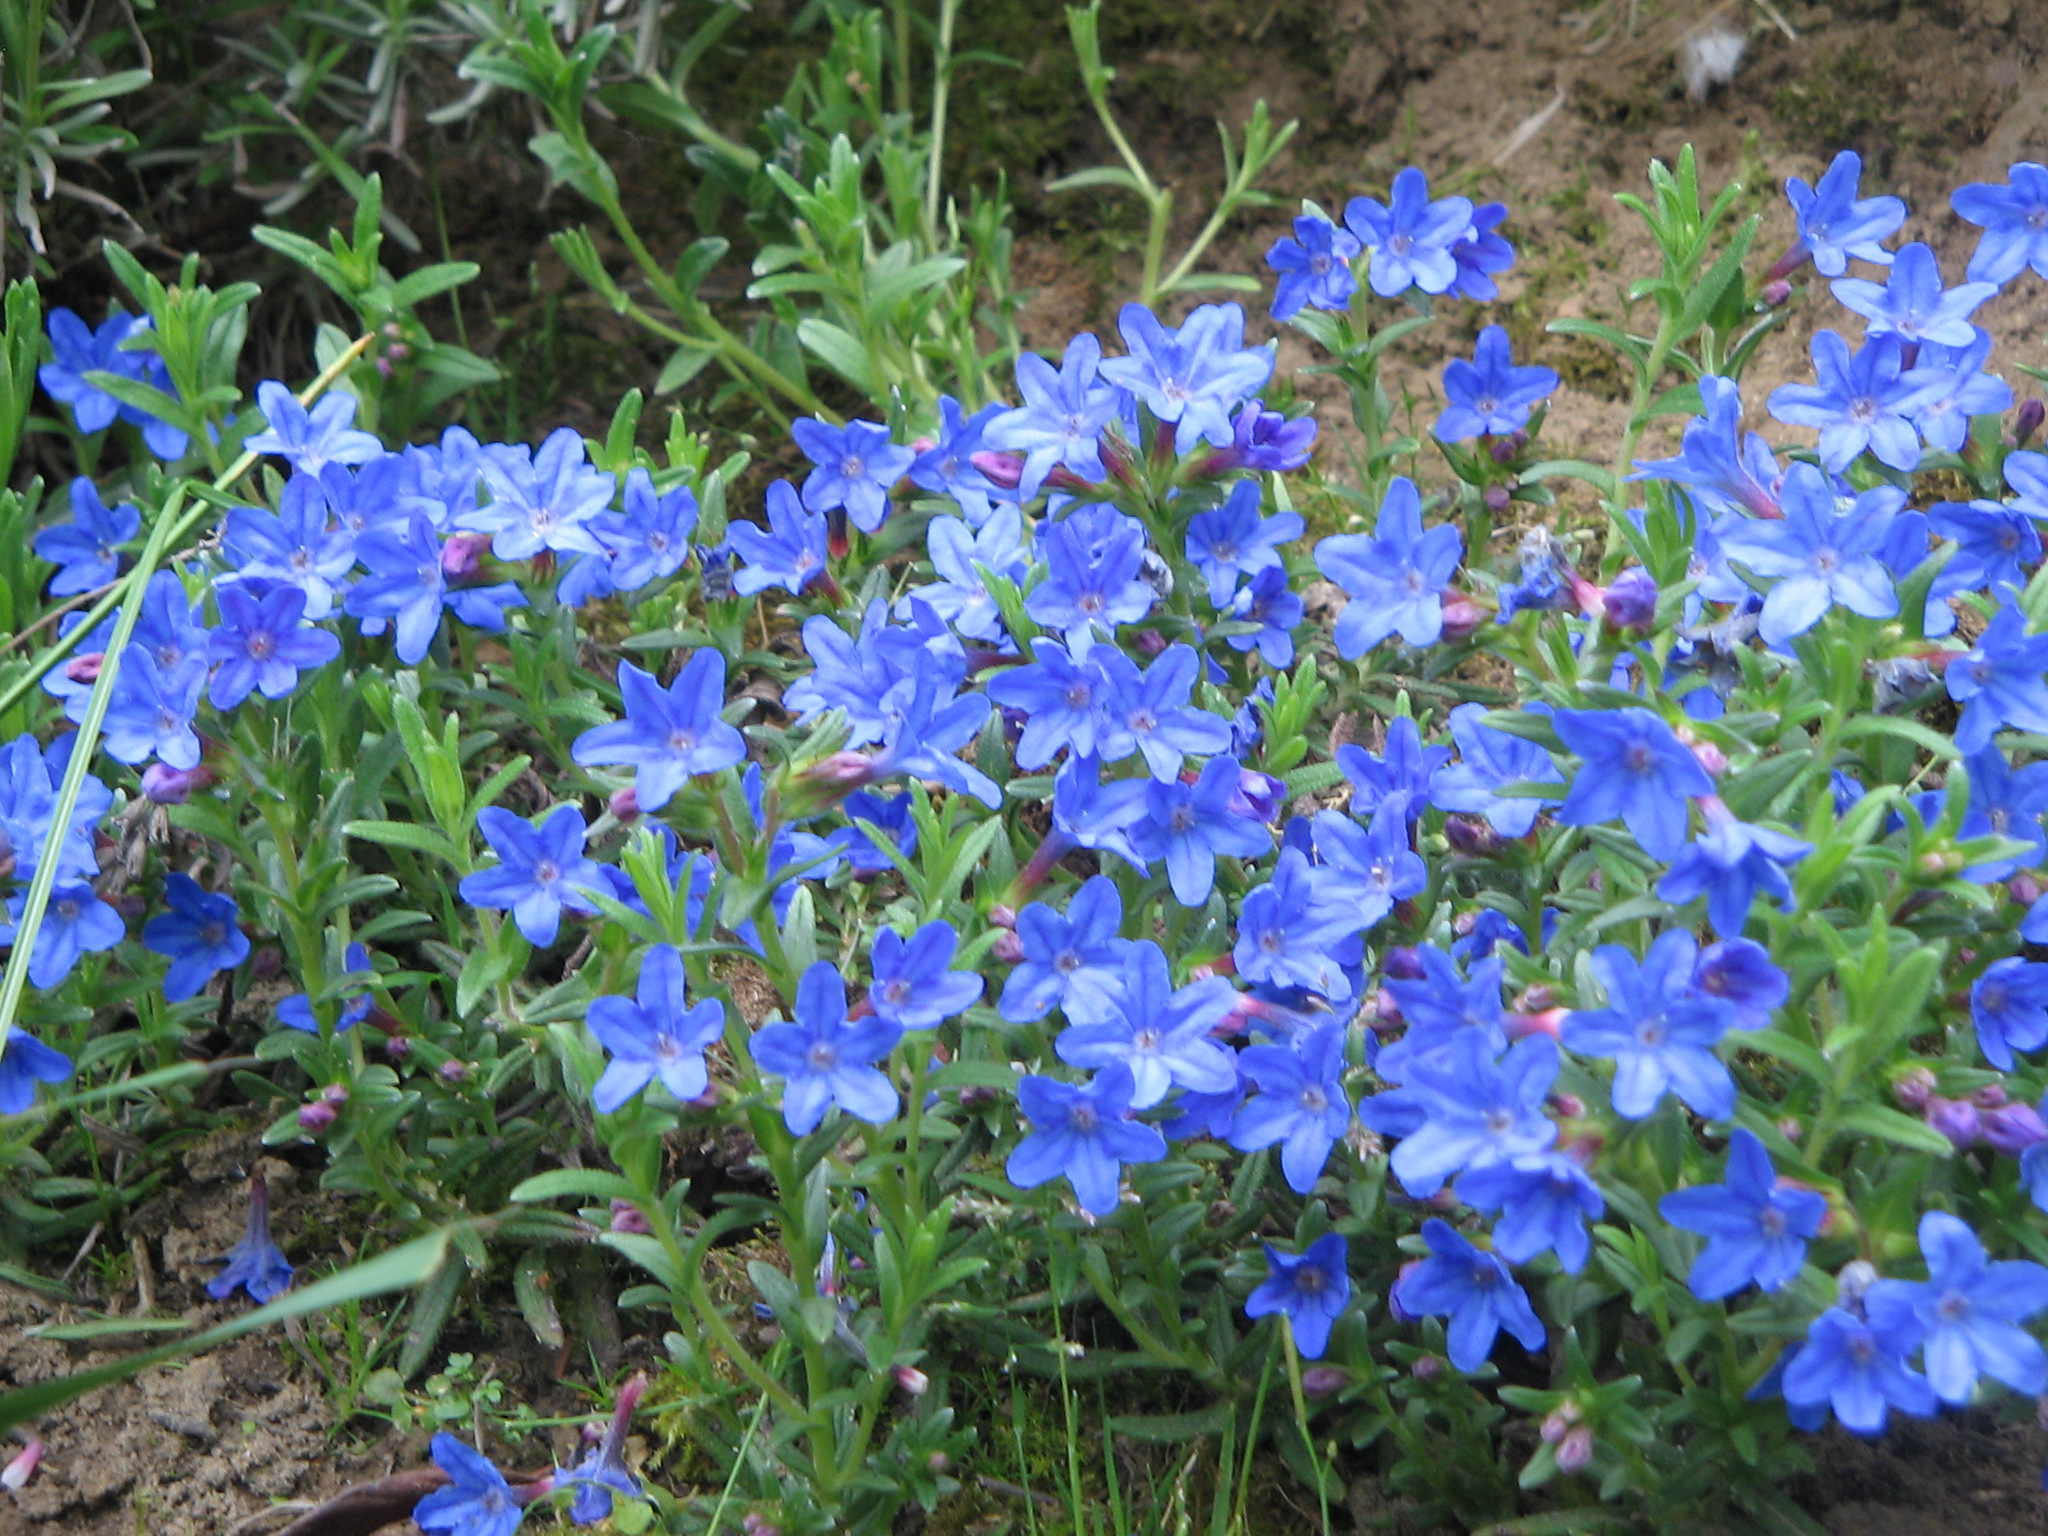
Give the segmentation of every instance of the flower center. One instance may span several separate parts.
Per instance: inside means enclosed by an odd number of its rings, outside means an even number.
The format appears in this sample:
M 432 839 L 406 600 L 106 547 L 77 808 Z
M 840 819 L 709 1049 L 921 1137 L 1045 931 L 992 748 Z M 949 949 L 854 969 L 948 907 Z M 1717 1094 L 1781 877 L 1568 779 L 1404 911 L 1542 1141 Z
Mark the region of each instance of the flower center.
M 865 467 L 862 459 L 857 456 L 848 456 L 840 463 L 840 473 L 843 478 L 850 480 L 858 480 L 865 476 Z
M 1099 1118 L 1097 1110 L 1091 1105 L 1084 1102 L 1075 1104 L 1070 1114 L 1070 1125 L 1072 1129 L 1083 1134 L 1091 1133 L 1096 1129 Z
M 274 653 L 276 646 L 275 636 L 269 630 L 257 630 L 250 635 L 246 643 L 247 655 L 256 660 L 266 660 Z
M 1053 969 L 1063 975 L 1069 975 L 1081 968 L 1082 960 L 1077 951 L 1070 949 L 1059 952 L 1053 960 Z
M 695 741 L 694 732 L 684 728 L 678 728 L 670 733 L 667 740 L 667 745 L 670 752 L 679 755 L 687 754 L 694 749 Z
M 837 1065 L 838 1055 L 837 1048 L 826 1042 L 818 1042 L 811 1046 L 806 1055 L 806 1063 L 813 1071 L 820 1072 L 830 1071 Z
M 533 875 L 536 883 L 544 886 L 552 883 L 558 879 L 560 874 L 559 868 L 553 860 L 543 859 L 534 864 Z

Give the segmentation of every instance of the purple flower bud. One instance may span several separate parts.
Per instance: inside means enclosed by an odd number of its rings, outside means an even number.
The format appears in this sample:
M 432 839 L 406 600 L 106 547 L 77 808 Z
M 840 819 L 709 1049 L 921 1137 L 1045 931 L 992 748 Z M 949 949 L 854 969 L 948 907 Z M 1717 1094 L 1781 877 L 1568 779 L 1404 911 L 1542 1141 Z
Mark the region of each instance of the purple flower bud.
M 350 1092 L 346 1085 L 338 1083 L 326 1085 L 321 1094 L 321 1102 L 337 1108 L 349 1101 Z
M 1528 445 L 1530 439 L 1525 431 L 1518 429 L 1508 434 L 1491 438 L 1489 445 L 1489 452 L 1497 464 L 1505 465 L 1514 461 Z
M 614 791 L 609 798 L 608 807 L 615 820 L 628 825 L 641 815 L 636 787 L 629 785 Z
M 928 1472 L 935 1474 L 944 1474 L 949 1470 L 952 1464 L 949 1456 L 942 1451 L 933 1451 L 926 1458 L 925 1465 Z
M 450 537 L 441 549 L 441 565 L 444 576 L 452 581 L 473 577 L 480 571 L 482 555 L 491 545 L 492 535 L 483 533 L 459 533 Z
M 1560 1471 L 1569 1474 L 1580 1472 L 1591 1463 L 1593 1450 L 1593 1434 L 1590 1426 L 1581 1423 L 1570 1430 L 1557 1447 L 1556 1462 Z
M 2003 1084 L 1994 1083 L 1975 1090 L 1971 1096 L 1971 1103 L 1981 1110 L 1989 1110 L 2001 1107 L 2009 1102 L 2009 1096 Z
M 1445 1362 L 1439 1357 L 1432 1355 L 1423 1355 L 1415 1360 L 1410 1368 L 1410 1374 L 1413 1379 L 1422 1382 L 1431 1382 L 1441 1377 Z M 1390 1293 L 1389 1301 L 1390 1311 L 1399 1311 L 1398 1303 L 1394 1301 Z
M 998 1101 L 1002 1095 L 997 1089 L 980 1085 L 970 1085 L 960 1090 L 959 1101 L 962 1110 L 973 1110 Z
M 1272 823 L 1286 803 L 1288 792 L 1285 783 L 1277 778 L 1251 769 L 1240 769 L 1240 785 L 1228 804 L 1229 812 L 1263 823 Z
M 1929 1098 L 1924 1114 L 1925 1122 L 1943 1135 L 1959 1150 L 1966 1150 L 1977 1142 L 1981 1133 L 1980 1113 L 1975 1105 L 1967 1101 L 1950 1100 L 1936 1095 Z
M 1387 979 L 1401 981 L 1422 980 L 1425 974 L 1419 956 L 1413 948 L 1401 946 L 1388 949 L 1383 961 L 1383 971 Z
M 1014 932 L 1017 924 L 1017 910 L 1008 904 L 999 903 L 992 906 L 987 913 L 987 921 L 991 927 Z
M 1932 1070 L 1924 1066 L 1914 1066 L 1893 1083 L 1892 1092 L 1895 1100 L 1902 1109 L 1915 1112 L 1925 1109 L 1937 1085 L 1937 1079 Z
M 743 1536 L 782 1536 L 781 1528 L 770 1520 L 757 1512 L 749 1511 L 742 1521 Z
M 296 1118 L 301 1129 L 311 1134 L 318 1134 L 331 1126 L 337 1117 L 337 1111 L 333 1106 L 324 1102 L 315 1102 L 301 1106 Z
M 439 1075 L 450 1084 L 463 1082 L 469 1074 L 470 1068 L 467 1064 L 457 1059 L 451 1058 L 442 1063 L 438 1069 Z
M 2018 905 L 2030 907 L 2044 893 L 2041 883 L 2028 872 L 2020 871 L 2008 879 L 2006 888 L 2009 896 Z
M 1572 1427 L 1574 1421 L 1558 1410 L 1554 1410 L 1542 1420 L 1539 1429 L 1539 1436 L 1543 1443 L 1554 1446 L 1561 1442 Z
M 1504 841 L 1485 821 L 1453 815 L 1447 819 L 1444 829 L 1446 840 L 1454 850 L 1463 855 L 1475 857 L 1489 857 L 1497 854 L 1506 846 Z
M 266 945 L 256 951 L 251 962 L 251 981 L 260 984 L 274 980 L 283 973 L 283 956 L 276 946 Z
M 1343 1367 L 1323 1365 L 1308 1368 L 1302 1372 L 1302 1386 L 1305 1396 L 1315 1398 L 1328 1396 L 1340 1390 L 1348 1382 L 1349 1374 Z
M 1468 638 L 1487 622 L 1487 613 L 1473 597 L 1460 591 L 1446 589 L 1440 600 L 1443 625 L 1441 639 L 1453 643 Z
M 1653 624 L 1658 594 L 1657 584 L 1645 568 L 1638 566 L 1622 572 L 1606 590 L 1604 602 L 1607 620 L 1615 629 L 1647 632 Z
M 922 1396 L 929 1388 L 929 1378 L 924 1372 L 908 1365 L 897 1365 L 892 1373 L 897 1386 L 910 1396 Z
M 970 454 L 970 464 L 999 488 L 1015 489 L 1021 481 L 1024 461 L 1022 455 L 991 450 Z
M 2048 407 L 2040 398 L 2028 398 L 2020 403 L 2015 415 L 2011 441 L 2014 448 L 2023 448 L 2042 427 L 2044 416 L 2048 416 Z
M 1156 658 L 1168 648 L 1168 641 L 1157 629 L 1147 628 L 1138 631 L 1131 637 L 1136 649 L 1147 658 Z
M 1004 931 L 996 938 L 991 950 L 992 956 L 998 963 L 1012 965 L 1021 963 L 1025 957 L 1025 951 L 1022 940 L 1014 932 Z
M 395 1060 L 403 1060 L 412 1053 L 412 1042 L 404 1035 L 392 1035 L 385 1040 L 384 1051 L 388 1058 Z
M 175 769 L 157 761 L 145 769 L 141 777 L 142 790 L 146 798 L 158 805 L 181 805 L 187 803 L 193 791 L 203 791 L 218 782 L 217 777 L 203 762 L 188 769 Z
M 2048 1140 L 2048 1126 L 2035 1108 L 2023 1103 L 2009 1103 L 1980 1113 L 1981 1136 L 1985 1143 L 2002 1155 L 2017 1158 L 2029 1147 Z
M 644 1235 L 651 1233 L 651 1226 L 648 1219 L 636 1204 L 625 1199 L 615 1198 L 610 1201 L 610 1228 L 611 1232 Z
M 1790 283 L 1783 278 L 1777 278 L 1765 283 L 1759 291 L 1759 301 L 1768 308 L 1776 308 L 1782 305 L 1789 299 L 1792 290 Z
M 1787 1116 L 1780 1119 L 1777 1123 L 1778 1130 L 1787 1140 L 1796 1144 L 1803 1135 L 1803 1124 L 1795 1117 Z
M 1504 516 L 1512 505 L 1512 496 L 1510 488 L 1505 483 L 1495 482 L 1486 486 L 1481 495 L 1482 502 L 1494 516 Z

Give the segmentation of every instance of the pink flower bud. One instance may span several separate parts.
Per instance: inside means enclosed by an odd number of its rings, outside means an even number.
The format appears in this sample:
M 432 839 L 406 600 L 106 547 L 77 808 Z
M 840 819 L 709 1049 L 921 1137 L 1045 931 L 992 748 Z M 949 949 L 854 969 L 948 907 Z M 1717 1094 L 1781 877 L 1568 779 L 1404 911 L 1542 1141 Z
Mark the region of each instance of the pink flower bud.
M 451 1058 L 442 1063 L 438 1069 L 439 1075 L 446 1081 L 452 1084 L 463 1082 L 469 1076 L 470 1068 L 468 1064 L 457 1059 Z
M 1410 1374 L 1413 1379 L 1423 1382 L 1433 1381 L 1441 1377 L 1444 1367 L 1444 1360 L 1433 1355 L 1424 1355 L 1417 1358 L 1410 1367 Z
M 1168 641 L 1157 629 L 1146 628 L 1137 632 L 1131 639 L 1138 650 L 1147 658 L 1156 658 L 1168 648 Z
M 992 956 L 999 964 L 1013 965 L 1022 962 L 1025 957 L 1025 951 L 1021 940 L 1014 932 L 1004 931 L 999 934 L 991 949 Z
M 350 1091 L 345 1085 L 338 1083 L 326 1085 L 321 1094 L 321 1101 L 337 1108 L 349 1101 Z
M 742 1519 L 742 1528 L 743 1536 L 782 1536 L 781 1528 L 763 1515 L 751 1511 Z
M 1571 1429 L 1557 1447 L 1556 1460 L 1559 1470 L 1568 1474 L 1580 1472 L 1591 1463 L 1593 1451 L 1593 1435 L 1590 1426 L 1582 1424 Z
M 153 763 L 143 771 L 141 779 L 143 793 L 151 802 L 163 805 L 186 804 L 193 792 L 208 789 L 218 782 L 217 776 L 203 763 L 184 770 L 171 768 L 159 762 Z
M 641 813 L 636 787 L 628 785 L 613 792 L 608 801 L 608 808 L 615 819 L 622 823 L 630 823 L 637 819 Z
M 96 681 L 104 661 L 104 653 L 90 653 L 74 657 L 66 663 L 63 669 L 66 678 L 75 683 L 90 684 Z
M 1902 1109 L 1916 1112 L 1925 1108 L 1937 1085 L 1937 1079 L 1932 1070 L 1924 1066 L 1914 1066 L 1893 1083 L 1892 1092 L 1895 1100 Z
M 926 1457 L 925 1466 L 927 1471 L 935 1475 L 947 1473 L 952 1465 L 950 1457 L 942 1451 L 933 1451 Z
M 1560 1412 L 1553 1411 L 1543 1419 L 1539 1428 L 1539 1436 L 1543 1443 L 1554 1446 L 1560 1443 L 1573 1426 Z
M 1326 1397 L 1340 1390 L 1349 1381 L 1349 1373 L 1344 1368 L 1324 1365 L 1307 1368 L 1302 1372 L 1302 1387 L 1305 1395 L 1314 1398 Z
M 38 1467 L 45 1449 L 44 1442 L 39 1438 L 32 1438 L 0 1471 L 0 1487 L 12 1491 L 17 1491 L 25 1486 Z
M 1691 747 L 1692 754 L 1703 769 L 1711 776 L 1717 778 L 1726 771 L 1728 765 L 1725 755 L 1719 747 L 1708 741 L 1697 741 Z
M 1482 504 L 1495 516 L 1504 515 L 1512 505 L 1512 496 L 1510 488 L 1504 483 L 1496 482 L 1486 486 L 1481 494 Z
M 1788 1116 L 1777 1121 L 1777 1130 L 1790 1142 L 1797 1143 L 1803 1135 L 1803 1123 L 1796 1118 Z
M 1943 1135 L 1959 1150 L 1966 1150 L 1977 1142 L 1981 1133 L 1981 1122 L 1978 1107 L 1967 1101 L 1950 1100 L 1936 1095 L 1929 1098 L 1924 1114 L 1925 1122 Z
M 1548 1101 L 1551 1107 L 1561 1119 L 1578 1119 L 1584 1116 L 1586 1110 L 1584 1102 L 1578 1095 L 1567 1093 L 1552 1094 Z
M 386 1056 L 393 1060 L 403 1060 L 412 1053 L 412 1042 L 404 1035 L 392 1035 L 385 1040 L 384 1049 Z
M 835 752 L 807 766 L 803 772 L 804 778 L 812 783 L 851 790 L 872 782 L 875 776 L 873 761 L 866 753 L 848 750 Z
M 1488 614 L 1471 596 L 1461 592 L 1448 592 L 1442 596 L 1441 607 L 1443 627 L 1442 638 L 1453 642 L 1468 638 L 1486 622 Z
M 441 564 L 444 576 L 450 580 L 459 580 L 473 577 L 480 571 L 482 556 L 491 545 L 491 535 L 479 533 L 457 533 L 449 538 L 441 550 Z
M 337 1117 L 337 1112 L 333 1106 L 323 1102 L 316 1102 L 301 1106 L 296 1117 L 300 1128 L 310 1134 L 318 1134 L 331 1126 Z
M 1015 908 L 1007 904 L 999 903 L 992 906 L 987 913 L 987 920 L 990 926 L 1003 930 L 1014 931 L 1017 923 L 1017 913 Z
M 989 450 L 970 454 L 970 463 L 988 479 L 1002 489 L 1015 489 L 1021 481 L 1024 462 L 1023 455 Z
M 1979 1110 L 1989 1110 L 1999 1108 L 2009 1102 L 2009 1096 L 2003 1084 L 1993 1083 L 1975 1090 L 1971 1096 L 1971 1101 Z
M 2040 899 L 2043 889 L 2039 881 L 2029 873 L 2020 871 L 2007 880 L 2007 891 L 2012 900 L 2023 906 L 2030 906 Z
M 610 1203 L 610 1231 L 617 1233 L 644 1235 L 651 1233 L 651 1226 L 645 1214 L 633 1202 L 615 1197 Z
M 892 1373 L 898 1387 L 910 1396 L 920 1396 L 929 1388 L 929 1378 L 924 1372 L 908 1365 L 897 1365 Z
M 1783 305 L 1789 299 L 1792 290 L 1789 282 L 1782 278 L 1777 278 L 1765 283 L 1759 291 L 1759 301 L 1768 308 L 1776 308 Z

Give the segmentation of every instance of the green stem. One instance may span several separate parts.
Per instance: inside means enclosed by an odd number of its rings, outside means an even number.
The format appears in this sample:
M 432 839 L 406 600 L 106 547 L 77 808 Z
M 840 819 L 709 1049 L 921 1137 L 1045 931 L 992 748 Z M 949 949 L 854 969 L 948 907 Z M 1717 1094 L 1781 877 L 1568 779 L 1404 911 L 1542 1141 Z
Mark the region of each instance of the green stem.
M 1281 1328 L 1290 1393 L 1310 1466 L 1316 1475 L 1321 1527 L 1324 1536 L 1329 1533 L 1329 1515 L 1326 1479 L 1309 1426 L 1299 1358 L 1290 1317 L 1283 1315 Z
M 954 29 L 962 0 L 941 0 L 937 38 L 934 55 L 934 79 L 930 137 L 927 154 L 927 178 L 924 214 L 925 236 L 928 250 L 938 250 L 938 215 L 943 172 L 943 158 L 950 90 L 951 60 Z

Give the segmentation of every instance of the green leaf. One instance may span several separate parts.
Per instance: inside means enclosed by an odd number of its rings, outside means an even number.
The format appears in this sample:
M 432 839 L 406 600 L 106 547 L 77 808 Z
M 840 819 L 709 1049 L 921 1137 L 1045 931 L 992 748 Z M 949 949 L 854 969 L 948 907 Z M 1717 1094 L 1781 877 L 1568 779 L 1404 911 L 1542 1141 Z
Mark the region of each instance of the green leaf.
M 587 1197 L 600 1200 L 633 1199 L 635 1192 L 631 1183 L 619 1174 L 600 1169 L 561 1168 L 534 1175 L 515 1187 L 508 1198 L 514 1203 L 529 1204 L 567 1196 Z
M 1924 1122 L 1885 1105 L 1863 1104 L 1844 1109 L 1837 1117 L 1837 1123 L 1842 1129 L 1883 1139 L 1905 1148 L 1947 1158 L 1955 1155 L 1955 1148 L 1945 1135 Z
M 344 824 L 342 830 L 346 836 L 386 846 L 403 847 L 434 856 L 460 869 L 463 862 L 451 841 L 439 831 L 412 823 L 385 821 L 352 821 Z
M 848 383 L 870 394 L 878 393 L 867 350 L 856 338 L 840 327 L 811 316 L 799 322 L 797 332 L 799 342 Z

